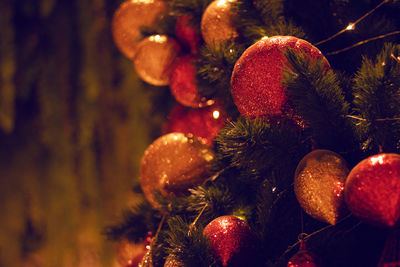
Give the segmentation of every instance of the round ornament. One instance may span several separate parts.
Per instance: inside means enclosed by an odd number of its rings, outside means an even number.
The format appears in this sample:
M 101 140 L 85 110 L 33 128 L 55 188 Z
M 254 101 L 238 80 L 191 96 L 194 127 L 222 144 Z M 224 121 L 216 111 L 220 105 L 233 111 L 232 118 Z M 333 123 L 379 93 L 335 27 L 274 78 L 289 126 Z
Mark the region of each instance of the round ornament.
M 204 12 L 202 16 L 201 23 L 201 30 L 202 36 L 206 44 L 209 45 L 224 43 L 232 40 L 239 36 L 233 22 L 232 18 L 236 15 L 231 11 L 231 7 L 233 0 L 216 0 L 211 2 Z
M 201 137 L 205 139 L 207 143 L 211 145 L 219 130 L 223 128 L 225 124 L 228 119 L 225 114 L 221 106 L 214 104 L 214 105 L 198 109 L 193 109 L 184 107 L 180 105 L 176 105 L 172 110 L 168 118 L 167 132 L 175 132 L 190 133 L 196 136 Z
M 299 163 L 295 172 L 294 185 L 294 190 L 300 205 L 305 211 L 309 215 L 316 219 L 330 224 L 335 225 L 338 221 L 347 211 L 344 200 L 344 189 L 345 181 L 349 172 L 345 160 L 338 154 L 328 150 L 314 150 L 305 156 Z
M 304 40 L 290 36 L 275 36 L 268 38 L 264 38 L 247 48 L 235 64 L 231 79 L 231 91 L 233 99 L 241 115 L 251 118 L 263 118 L 267 119 L 278 118 L 283 116 L 295 119 L 293 108 L 289 102 L 286 93 L 286 89 L 282 83 L 284 67 L 287 61 L 283 54 L 288 47 L 297 50 L 301 50 L 312 59 L 325 59 L 327 67 L 329 64 L 319 50 L 311 44 Z
M 174 195 L 178 196 L 186 193 L 188 189 L 205 181 L 210 176 L 209 165 L 214 156 L 211 148 L 202 138 L 196 137 L 190 134 L 176 133 L 170 133 L 160 137 L 156 140 L 147 148 L 141 161 L 140 172 L 140 182 L 142 190 L 146 198 L 155 207 L 159 206 L 153 198 L 154 191 L 159 191 L 163 196 L 167 198 Z
M 400 217 L 400 154 L 382 153 L 370 157 L 361 161 L 350 171 L 345 186 L 345 201 L 350 211 L 356 216 L 362 220 L 371 224 L 381 226 L 394 226 Z
M 191 56 L 185 56 L 178 59 L 172 71 L 170 82 L 170 86 L 171 92 L 177 101 L 181 104 L 189 107 L 198 108 L 207 105 L 206 99 L 201 97 L 198 91 L 197 84 L 196 73 L 196 69 L 194 65 L 193 66 L 194 58 Z
M 192 23 L 191 22 L 192 17 L 188 15 L 183 15 L 185 16 L 178 17 L 176 21 L 175 27 L 175 31 L 176 37 L 180 44 L 185 48 L 192 54 L 197 54 L 200 46 L 201 38 L 200 30 Z
M 288 262 L 287 267 L 318 267 L 317 261 L 315 256 L 313 253 L 309 252 L 306 246 L 305 241 L 301 241 L 299 251 L 294 255 L 291 258 Z
M 127 57 L 131 59 L 133 58 L 138 44 L 142 36 L 140 30 L 140 28 L 144 26 L 149 27 L 153 26 L 156 21 L 163 16 L 166 9 L 166 5 L 164 1 L 156 0 L 129 0 L 124 2 L 123 2 L 114 14 L 112 21 L 112 32 L 115 43 L 120 51 Z
M 203 233 L 209 240 L 209 244 L 212 256 L 224 266 L 248 266 L 249 259 L 252 259 L 255 247 L 255 237 L 249 225 L 243 220 L 235 216 L 221 216 L 210 222 L 204 229 Z
M 135 69 L 140 78 L 151 85 L 160 86 L 165 86 L 169 84 L 172 68 L 176 58 L 180 52 L 180 48 L 178 44 L 174 39 L 164 35 L 152 35 L 141 41 L 137 47 L 136 53 L 133 59 Z

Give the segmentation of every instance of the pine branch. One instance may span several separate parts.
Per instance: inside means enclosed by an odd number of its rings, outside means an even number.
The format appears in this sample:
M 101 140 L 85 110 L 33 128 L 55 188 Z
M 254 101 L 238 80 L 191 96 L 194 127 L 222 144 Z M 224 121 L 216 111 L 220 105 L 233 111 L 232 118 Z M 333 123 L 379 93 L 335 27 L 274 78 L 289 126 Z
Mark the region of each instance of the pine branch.
M 268 177 L 275 177 L 278 181 L 270 181 L 276 186 L 285 187 L 291 184 L 293 172 L 301 158 L 310 150 L 310 140 L 291 123 L 283 121 L 272 125 L 257 119 L 253 120 L 240 118 L 237 122 L 228 125 L 222 129 L 216 139 L 216 148 L 217 160 L 214 165 L 224 168 L 226 164 L 231 167 L 235 167 L 240 171 L 247 170 L 246 173 L 253 173 L 256 177 L 242 177 L 246 179 L 256 179 Z
M 289 64 L 284 73 L 284 83 L 287 87 L 287 91 L 290 100 L 294 105 L 297 112 L 305 121 L 312 130 L 314 139 L 319 147 L 330 149 L 339 152 L 349 151 L 355 146 L 352 142 L 354 135 L 351 127 L 346 117 L 349 112 L 349 103 L 345 101 L 343 92 L 340 86 L 340 83 L 336 75 L 332 70 L 328 69 L 324 60 L 315 60 L 312 63 L 308 56 L 303 53 L 288 49 L 286 55 Z
M 237 15 L 235 22 L 244 41 L 248 45 L 250 45 L 262 38 L 266 36 L 283 35 L 289 35 L 304 38 L 305 34 L 301 29 L 297 27 L 290 21 L 285 20 L 282 14 L 283 12 L 283 0 L 264 1 L 260 0 L 253 1 L 239 0 L 234 2 L 232 9 Z
M 156 211 L 152 208 L 148 202 L 143 201 L 130 209 L 124 212 L 122 217 L 122 222 L 113 226 L 110 226 L 105 229 L 104 233 L 108 238 L 108 239 L 116 241 L 125 238 L 131 241 L 138 242 L 143 240 L 148 232 L 155 232 L 161 217 L 160 213 Z
M 188 15 L 192 16 L 193 22 L 196 25 L 200 25 L 201 20 L 203 12 L 212 1 L 213 0 L 167 0 L 167 2 L 169 6 L 170 12 L 173 16 L 178 17 L 184 15 Z
M 167 242 L 170 246 L 169 251 L 177 260 L 178 262 L 182 262 L 184 266 L 192 267 L 202 266 L 206 267 L 211 266 L 217 266 L 213 258 L 209 252 L 208 245 L 208 240 L 203 234 L 202 228 L 195 225 L 192 225 L 184 221 L 181 217 L 177 216 L 178 217 L 173 217 L 168 220 L 169 229 L 168 234 Z
M 395 152 L 399 150 L 398 145 L 400 141 L 400 120 L 384 120 L 387 119 L 400 118 L 400 96 L 399 92 L 400 84 L 400 63 L 393 58 L 400 55 L 400 45 L 386 44 L 374 62 L 364 57 L 362 65 L 355 78 L 354 93 L 354 103 L 356 111 L 363 120 L 357 121 L 358 129 L 364 142 L 364 148 L 376 153 L 382 150 L 386 152 Z
M 206 207 L 201 218 L 216 218 L 223 215 L 231 214 L 234 206 L 234 199 L 232 193 L 227 186 L 221 184 L 213 183 L 206 188 L 201 186 L 194 189 L 190 189 L 191 195 L 188 202 L 189 203 L 188 208 L 189 211 L 193 211 L 198 215 L 205 205 Z

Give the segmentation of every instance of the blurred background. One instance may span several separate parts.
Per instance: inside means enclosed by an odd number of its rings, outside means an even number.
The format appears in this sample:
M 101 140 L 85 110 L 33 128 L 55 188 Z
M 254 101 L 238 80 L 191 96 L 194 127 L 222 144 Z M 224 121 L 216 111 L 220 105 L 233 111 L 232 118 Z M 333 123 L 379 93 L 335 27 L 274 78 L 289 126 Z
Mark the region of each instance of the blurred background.
M 105 0 L 0 0 L 0 214 L 0 267 L 25 266 L 115 266 L 115 246 L 102 235 L 104 227 L 118 220 L 122 210 L 136 200 L 130 189 L 137 183 L 138 165 L 143 152 L 151 140 L 158 134 L 157 127 L 165 118 L 152 110 L 153 94 L 141 85 L 134 72 L 131 62 L 118 51 L 113 43 L 110 24 L 113 13 L 122 1 Z

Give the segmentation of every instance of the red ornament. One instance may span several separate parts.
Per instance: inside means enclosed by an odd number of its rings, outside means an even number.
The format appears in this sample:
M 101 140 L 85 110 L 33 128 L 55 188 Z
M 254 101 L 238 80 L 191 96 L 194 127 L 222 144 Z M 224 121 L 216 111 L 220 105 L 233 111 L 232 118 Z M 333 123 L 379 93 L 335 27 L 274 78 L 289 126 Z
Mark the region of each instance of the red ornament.
M 308 251 L 306 247 L 305 241 L 301 241 L 299 251 L 294 255 L 292 257 L 289 261 L 287 265 L 287 267 L 318 267 L 317 261 L 315 255 Z
M 212 255 L 224 266 L 248 266 L 247 264 L 252 257 L 255 243 L 255 237 L 249 225 L 243 220 L 235 216 L 221 216 L 210 222 L 204 229 L 203 234 L 209 239 L 209 243 Z
M 400 225 L 399 225 L 390 232 L 387 238 L 384 249 L 381 256 L 380 260 L 378 264 L 378 267 L 399 267 L 400 265 Z
M 194 64 L 193 66 L 194 58 L 191 56 L 185 56 L 180 58 L 173 68 L 170 80 L 170 86 L 171 92 L 174 96 L 177 101 L 183 105 L 189 107 L 198 108 L 207 105 L 206 99 L 200 96 L 197 88 L 196 71 Z
M 194 25 L 191 21 L 192 17 L 188 15 L 183 15 L 185 16 L 178 17 L 176 21 L 175 29 L 175 33 L 178 40 L 181 44 L 191 52 L 191 54 L 197 54 L 200 46 L 201 38 L 201 34 L 199 28 Z
M 223 128 L 227 120 L 225 113 L 222 108 L 218 105 L 214 105 L 207 107 L 199 109 L 192 109 L 184 107 L 178 104 L 172 110 L 169 116 L 169 121 L 167 127 L 167 132 L 180 132 L 188 134 L 190 133 L 196 136 L 201 137 L 206 140 L 208 144 L 211 144 L 220 129 Z
M 383 226 L 394 226 L 400 217 L 400 155 L 396 154 L 378 154 L 363 160 L 354 167 L 350 172 L 345 184 L 345 201 L 350 211 L 356 216 L 362 220 L 374 225 Z
M 249 47 L 241 56 L 236 63 L 231 78 L 231 91 L 233 99 L 239 111 L 243 116 L 253 118 L 264 118 L 269 119 L 283 116 L 292 118 L 295 117 L 293 109 L 288 101 L 286 93 L 286 89 L 282 84 L 282 80 L 284 68 L 287 61 L 283 54 L 288 47 L 298 50 L 301 50 L 311 58 L 316 59 L 325 58 L 319 50 L 307 41 L 290 36 L 276 36 L 268 38 L 264 38 Z M 329 66 L 327 60 L 325 65 Z

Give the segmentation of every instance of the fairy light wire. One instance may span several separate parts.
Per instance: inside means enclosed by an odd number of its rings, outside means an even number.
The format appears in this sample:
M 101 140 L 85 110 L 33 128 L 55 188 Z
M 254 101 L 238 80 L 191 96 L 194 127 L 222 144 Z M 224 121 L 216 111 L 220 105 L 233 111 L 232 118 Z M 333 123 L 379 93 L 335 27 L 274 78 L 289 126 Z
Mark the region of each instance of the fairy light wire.
M 326 56 L 335 55 L 346 51 L 356 47 L 367 43 L 372 41 L 385 38 L 389 36 L 400 34 L 400 30 L 399 30 L 397 31 L 396 31 L 381 35 L 373 37 L 370 38 L 356 43 L 352 45 L 339 50 L 334 51 L 326 53 L 325 54 Z
M 354 23 L 349 23 L 349 25 L 345 28 L 341 30 L 333 35 L 323 40 L 316 43 L 315 42 L 315 46 L 317 46 L 331 40 L 347 31 L 351 30 L 355 30 L 354 29 L 356 25 L 367 17 L 374 12 L 380 7 L 386 3 L 390 1 L 388 0 L 384 0 L 374 8 L 355 21 Z

